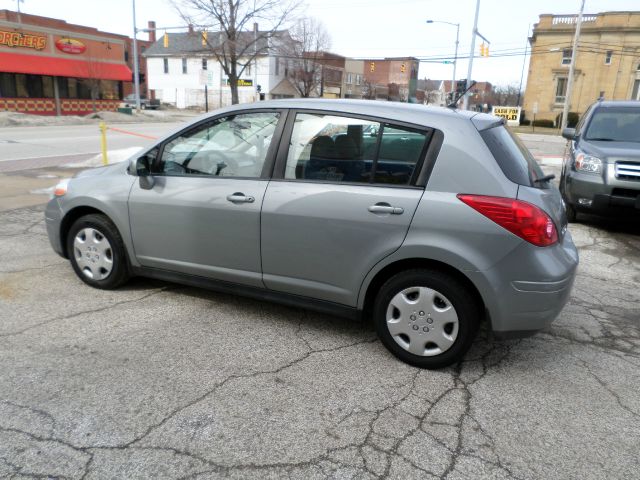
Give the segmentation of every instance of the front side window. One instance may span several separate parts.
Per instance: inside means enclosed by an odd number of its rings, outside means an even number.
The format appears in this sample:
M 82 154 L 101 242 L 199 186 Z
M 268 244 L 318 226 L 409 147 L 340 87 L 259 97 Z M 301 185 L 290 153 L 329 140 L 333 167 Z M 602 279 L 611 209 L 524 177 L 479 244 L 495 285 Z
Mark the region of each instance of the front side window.
M 561 77 L 557 79 L 556 88 L 555 103 L 564 103 L 566 95 L 567 85 L 567 78 Z
M 165 145 L 157 169 L 157 173 L 167 175 L 200 175 L 224 177 L 260 178 L 272 138 L 279 120 L 279 112 L 260 112 L 226 116 L 199 126 L 173 139 Z
M 288 154 L 285 175 L 287 179 L 350 183 L 374 183 L 408 185 L 419 161 L 428 136 L 427 132 L 383 124 L 374 121 L 330 115 L 299 113 L 296 117 Z

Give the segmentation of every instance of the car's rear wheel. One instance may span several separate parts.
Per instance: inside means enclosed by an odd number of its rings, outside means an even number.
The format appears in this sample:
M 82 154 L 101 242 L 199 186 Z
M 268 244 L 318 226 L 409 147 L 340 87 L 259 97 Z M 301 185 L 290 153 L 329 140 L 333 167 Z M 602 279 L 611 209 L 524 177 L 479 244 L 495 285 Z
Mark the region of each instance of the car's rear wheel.
M 128 278 L 127 258 L 123 241 L 116 227 L 106 216 L 99 214 L 90 214 L 76 220 L 69 231 L 67 238 L 67 251 L 74 270 L 80 279 L 92 287 L 104 289 L 113 289 L 123 284 Z
M 461 360 L 469 348 L 476 334 L 481 316 L 481 311 L 473 295 L 466 286 L 452 276 L 437 270 L 417 269 L 399 273 L 388 280 L 381 288 L 374 304 L 374 323 L 380 340 L 399 359 L 414 366 L 431 369 L 445 367 Z

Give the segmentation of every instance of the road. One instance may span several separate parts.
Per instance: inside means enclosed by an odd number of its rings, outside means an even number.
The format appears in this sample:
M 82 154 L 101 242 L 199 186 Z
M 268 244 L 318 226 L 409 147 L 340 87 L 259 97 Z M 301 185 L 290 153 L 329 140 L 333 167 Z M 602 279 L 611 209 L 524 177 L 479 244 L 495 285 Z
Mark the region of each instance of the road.
M 44 229 L 41 205 L 0 211 L 0 478 L 249 478 L 546 479 L 550 478 L 621 479 L 638 478 L 640 434 L 640 266 L 640 228 L 588 217 L 569 227 L 580 252 L 581 262 L 571 300 L 551 327 L 533 337 L 515 341 L 494 341 L 484 327 L 462 364 L 438 371 L 422 371 L 396 361 L 376 339 L 371 326 L 295 309 L 167 283 L 136 279 L 117 291 L 92 290 L 76 278 L 68 262 L 52 253 Z M 558 173 L 553 164 L 544 170 Z
M 62 164 L 85 159 L 100 153 L 100 136 L 97 124 L 85 125 L 38 127 L 16 127 L 0 128 L 0 172 L 57 166 Z M 181 123 L 138 123 L 136 124 L 118 124 L 113 127 L 147 137 L 159 137 L 176 128 Z M 130 135 L 114 131 L 108 131 L 108 149 L 115 150 L 145 145 L 153 140 L 139 136 Z

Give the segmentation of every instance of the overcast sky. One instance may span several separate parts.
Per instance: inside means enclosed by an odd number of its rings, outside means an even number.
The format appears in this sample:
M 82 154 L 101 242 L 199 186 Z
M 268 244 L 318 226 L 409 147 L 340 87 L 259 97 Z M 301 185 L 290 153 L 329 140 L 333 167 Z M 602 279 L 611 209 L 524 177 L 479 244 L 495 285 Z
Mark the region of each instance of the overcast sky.
M 468 56 L 471 42 L 471 33 L 476 0 L 307 0 L 306 14 L 320 19 L 325 25 L 332 38 L 332 51 L 342 55 L 357 57 L 414 56 L 425 58 L 443 55 L 453 55 L 454 51 L 456 27 L 439 24 L 426 24 L 427 19 L 460 23 L 459 55 Z M 478 29 L 491 43 L 490 52 L 496 56 L 474 59 L 473 78 L 479 81 L 485 80 L 502 85 L 520 83 L 524 55 L 504 57 L 497 56 L 500 51 L 511 50 L 519 53 L 524 51 L 529 26 L 536 22 L 540 13 L 564 14 L 577 13 L 581 0 L 481 0 Z M 25 0 L 21 4 L 22 12 L 63 19 L 69 22 L 95 27 L 105 31 L 132 35 L 132 0 Z M 156 20 L 158 27 L 173 26 L 182 23 L 167 0 L 137 0 L 138 28 L 145 28 L 147 20 Z M 619 10 L 640 10 L 640 0 L 586 0 L 585 13 Z M 451 79 L 453 66 L 426 62 L 421 64 L 420 78 Z M 457 78 L 466 78 L 467 60 L 459 60 L 457 70 Z M 15 10 L 17 0 L 0 0 L 0 7 Z

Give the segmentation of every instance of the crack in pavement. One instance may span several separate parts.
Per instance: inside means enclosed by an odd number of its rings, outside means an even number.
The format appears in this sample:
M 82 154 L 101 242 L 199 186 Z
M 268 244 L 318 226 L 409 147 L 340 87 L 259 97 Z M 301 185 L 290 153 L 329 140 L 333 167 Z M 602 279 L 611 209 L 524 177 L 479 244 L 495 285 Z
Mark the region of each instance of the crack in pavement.
M 55 317 L 38 323 L 17 331 L 0 334 L 0 338 L 6 338 L 21 335 L 29 331 L 58 321 L 72 319 L 83 315 L 101 312 L 124 305 L 141 301 L 164 292 L 175 290 L 168 287 L 164 287 L 159 289 L 156 289 L 138 298 L 116 302 L 102 307 L 77 312 L 70 315 Z

